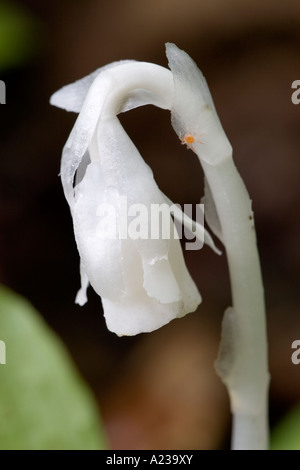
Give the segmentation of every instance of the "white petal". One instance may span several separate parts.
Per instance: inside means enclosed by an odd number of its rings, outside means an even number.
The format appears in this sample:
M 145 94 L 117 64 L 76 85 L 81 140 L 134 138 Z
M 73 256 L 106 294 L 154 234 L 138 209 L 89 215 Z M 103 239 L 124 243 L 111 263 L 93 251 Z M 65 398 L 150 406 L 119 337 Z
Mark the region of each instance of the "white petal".
M 74 82 L 63 87 L 51 95 L 50 100 L 50 104 L 69 111 L 78 113 L 80 112 L 88 92 L 93 82 L 99 74 L 109 69 L 118 65 L 126 63 L 134 62 L 136 61 L 123 61 L 119 61 L 111 63 L 105 66 L 99 68 L 90 74 Z
M 169 258 L 170 264 L 180 289 L 182 298 L 183 306 L 183 310 L 181 316 L 191 312 L 195 311 L 198 306 L 202 301 L 201 296 L 186 266 L 181 247 L 179 240 L 171 239 L 170 241 Z
M 63 150 L 61 165 L 61 177 L 65 195 L 72 210 L 74 201 L 74 192 L 73 188 L 74 182 L 74 177 L 83 157 L 85 154 L 92 139 L 108 90 L 110 89 L 111 83 L 110 79 L 104 74 L 100 74 L 101 79 L 101 84 L 93 90 L 89 89 L 93 93 L 89 93 L 83 105 L 81 112 L 78 117 Z
M 149 296 L 154 298 L 161 303 L 170 303 L 174 302 L 183 303 L 183 307 L 179 307 L 181 312 L 177 316 L 188 313 L 195 310 L 201 301 L 199 292 L 186 267 L 180 243 L 176 229 L 171 221 L 172 229 L 171 236 L 168 242 L 168 253 L 164 258 L 158 259 L 150 263 L 143 259 L 144 279 L 143 285 Z
M 122 256 L 124 263 L 126 293 L 120 302 L 113 302 L 105 298 L 102 298 L 104 313 L 108 329 L 120 336 L 127 335 L 135 335 L 144 332 L 149 332 L 159 328 L 177 317 L 180 306 L 176 303 L 161 305 L 156 299 L 149 297 L 143 286 L 143 270 L 142 259 L 137 249 L 136 243 L 132 239 L 122 240 Z
M 158 95 L 151 90 L 141 89 L 136 89 L 131 91 L 128 95 L 120 108 L 120 112 L 125 112 L 141 106 L 149 105 L 153 105 L 159 107 L 163 109 L 170 109 L 170 93 L 163 95 Z
M 167 303 L 161 303 L 155 297 L 150 297 L 143 286 L 143 265 L 141 257 L 137 249 L 135 242 L 129 239 L 122 241 L 122 254 L 124 262 L 126 293 L 120 302 L 113 302 L 105 298 L 102 298 L 104 313 L 108 329 L 120 336 L 127 335 L 134 335 L 145 332 L 149 332 L 159 328 L 174 319 L 184 316 L 185 314 L 195 310 L 201 299 L 199 294 L 185 267 L 181 252 L 178 253 L 176 249 L 171 248 L 172 263 L 170 265 L 179 287 L 184 290 L 181 294 L 181 300 Z M 160 278 L 163 287 L 164 278 Z M 168 283 L 164 286 L 168 289 Z
M 223 130 L 215 109 L 212 98 L 205 79 L 195 63 L 185 52 L 179 49 L 173 44 L 167 43 L 166 50 L 170 68 L 173 73 L 174 83 L 174 98 L 172 108 L 172 124 L 174 129 L 182 140 L 186 134 L 192 134 L 196 140 L 200 140 L 202 143 L 195 141 L 193 144 L 193 149 L 201 159 L 210 164 L 215 165 L 225 158 L 231 157 L 232 152 L 232 148 Z
M 74 194 L 73 189 L 74 177 L 78 167 L 92 140 L 98 121 L 113 117 L 121 111 L 152 102 L 157 106 L 170 109 L 173 96 L 173 81 L 171 72 L 163 67 L 141 62 L 125 61 L 116 63 L 104 68 L 94 79 L 88 90 L 79 115 L 63 150 L 61 165 L 61 178 L 66 198 L 72 210 Z M 58 92 L 57 97 L 53 99 L 57 105 L 60 101 Z M 88 85 L 84 83 L 81 88 L 85 91 Z M 137 89 L 149 91 L 138 94 Z M 62 92 L 62 102 L 66 93 Z M 92 81 L 88 79 L 88 84 Z
M 105 314 L 109 329 L 119 334 L 136 334 L 135 328 L 139 328 L 137 332 L 148 331 L 158 328 L 172 319 L 183 315 L 195 309 L 200 301 L 200 296 L 186 269 L 178 240 L 173 241 L 161 239 L 155 240 L 151 239 L 122 240 L 122 253 L 125 287 L 124 294 L 118 302 L 109 300 L 105 295 L 103 302 Z M 138 151 L 116 118 L 102 120 L 97 129 L 97 148 L 99 155 L 99 163 L 102 169 L 101 173 L 107 187 L 117 187 L 121 196 L 126 196 L 127 210 L 134 204 L 140 204 L 146 209 L 149 216 L 154 203 L 159 205 L 165 202 L 163 197 L 153 178 L 152 172 L 141 157 Z M 174 269 L 171 265 L 170 256 L 178 259 L 173 261 Z M 168 223 L 173 225 L 168 212 Z M 152 314 L 148 311 L 152 309 L 156 309 Z M 172 246 L 170 252 L 170 242 Z
M 144 279 L 143 286 L 149 296 L 154 298 L 163 304 L 182 301 L 182 297 L 180 289 L 171 267 L 168 259 L 161 259 L 152 264 L 151 264 L 146 261 L 143 262 Z
M 147 296 L 139 298 L 127 298 L 120 304 L 114 303 L 102 297 L 102 302 L 104 310 L 104 314 L 107 326 L 110 331 L 115 333 L 119 336 L 130 336 L 153 331 L 165 325 L 174 319 L 178 317 L 178 304 L 161 304 L 157 301 Z
M 100 162 L 102 170 L 102 174 L 107 187 L 113 187 L 117 188 L 120 195 L 126 197 L 127 208 L 128 210 L 134 205 L 141 205 L 147 212 L 149 229 L 150 231 L 150 223 L 151 207 L 154 203 L 158 205 L 164 202 L 163 198 L 157 185 L 153 177 L 152 171 L 142 158 L 140 154 L 116 117 L 104 120 L 99 125 L 97 131 L 97 142 Z M 153 239 L 137 239 L 135 243 L 140 254 L 147 262 L 152 263 L 156 260 L 166 258 L 169 247 L 169 240 Z M 128 229 L 133 221 L 134 217 L 128 219 Z
M 159 203 L 163 200 L 161 194 L 153 178 L 152 172 L 142 158 L 116 117 L 102 121 L 97 128 L 97 135 L 92 140 L 89 150 L 93 162 L 87 167 L 85 176 L 75 189 L 75 203 L 73 209 L 74 229 L 80 256 L 85 266 L 90 283 L 99 295 L 113 301 L 119 301 L 126 292 L 124 285 L 124 271 L 121 250 L 121 241 L 119 237 L 119 225 L 123 218 L 124 210 L 127 224 L 127 209 L 133 204 L 140 204 L 151 214 L 150 205 L 155 202 Z M 145 262 L 151 263 L 155 260 L 166 258 L 169 247 L 169 240 L 147 240 L 135 240 L 136 248 Z M 114 234 L 108 233 L 106 238 L 99 238 L 99 234 L 107 224 L 112 225 L 114 221 L 103 221 L 103 228 L 99 216 L 99 207 L 105 204 L 115 209 L 115 222 L 116 230 Z M 123 204 L 125 198 L 126 208 Z
M 114 223 L 117 230 L 117 219 L 110 218 L 116 216 L 119 203 L 119 194 L 116 188 L 107 188 L 104 180 L 100 163 L 96 161 L 91 163 L 87 168 L 86 173 L 82 181 L 75 187 L 76 197 L 73 211 L 74 231 L 79 253 L 87 275 L 90 282 L 95 291 L 101 296 L 118 301 L 122 296 L 124 292 L 124 285 L 123 270 L 121 252 L 121 242 L 116 235 L 113 239 L 113 236 L 111 224 Z M 105 212 L 106 209 L 112 211 L 109 213 Z

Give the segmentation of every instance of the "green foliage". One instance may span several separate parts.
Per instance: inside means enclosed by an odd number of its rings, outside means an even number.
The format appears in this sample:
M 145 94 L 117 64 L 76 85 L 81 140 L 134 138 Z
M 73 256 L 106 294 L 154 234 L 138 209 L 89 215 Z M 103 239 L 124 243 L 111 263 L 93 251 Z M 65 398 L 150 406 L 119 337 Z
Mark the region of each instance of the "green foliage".
M 280 422 L 274 430 L 272 434 L 271 445 L 271 450 L 300 450 L 300 406 L 298 405 Z
M 19 7 L 11 2 L 1 2 L 0 7 L 0 69 L 5 69 L 14 66 L 22 65 L 36 51 L 40 44 L 41 39 L 38 34 L 39 27 L 37 21 Z
M 65 349 L 59 340 L 29 303 L 6 288 L 0 286 L 0 339 L 6 347 L 6 364 L 0 364 L 0 450 L 42 450 L 46 449 L 59 450 L 100 449 L 105 447 L 105 440 L 99 423 L 99 412 L 88 388 L 83 382 L 72 363 Z

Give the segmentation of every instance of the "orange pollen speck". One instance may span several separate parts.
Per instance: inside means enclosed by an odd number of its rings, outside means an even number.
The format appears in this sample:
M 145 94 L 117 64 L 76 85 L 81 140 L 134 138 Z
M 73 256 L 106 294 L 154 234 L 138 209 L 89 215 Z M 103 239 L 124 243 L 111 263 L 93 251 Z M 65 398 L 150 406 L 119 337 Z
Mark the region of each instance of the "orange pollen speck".
M 190 134 L 188 134 L 184 136 L 184 141 L 189 144 L 191 144 L 195 142 L 195 138 Z
M 199 138 L 202 134 L 197 135 L 189 133 L 186 133 L 182 139 L 181 138 L 181 143 L 187 145 L 188 148 L 193 150 L 193 146 L 192 144 L 196 143 L 195 142 L 203 144 L 204 143 L 199 140 L 198 141 L 198 136 Z

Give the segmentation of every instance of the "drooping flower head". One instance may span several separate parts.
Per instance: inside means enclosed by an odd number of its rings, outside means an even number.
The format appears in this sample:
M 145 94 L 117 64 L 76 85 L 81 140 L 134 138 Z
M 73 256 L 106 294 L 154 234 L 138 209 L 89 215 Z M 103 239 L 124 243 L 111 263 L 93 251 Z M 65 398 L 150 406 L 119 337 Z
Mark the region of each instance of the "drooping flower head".
M 171 216 L 168 220 L 172 235 L 168 238 L 162 237 L 126 237 L 121 234 L 124 227 L 124 200 L 131 209 L 138 205 L 145 208 L 143 220 L 150 223 L 151 207 L 170 203 L 158 188 L 150 168 L 144 161 L 117 118 L 118 114 L 143 105 L 152 104 L 161 108 L 172 110 L 172 123 L 175 130 L 182 139 L 189 129 L 203 131 L 205 144 L 201 150 L 205 159 L 218 159 L 218 143 L 210 149 L 210 135 L 216 126 L 220 126 L 207 86 L 199 70 L 189 56 L 172 44 L 167 44 L 167 53 L 171 70 L 149 63 L 130 61 L 124 61 L 113 63 L 72 84 L 66 86 L 51 96 L 51 104 L 79 114 L 76 122 L 63 150 L 61 166 L 61 177 L 65 195 L 70 207 L 74 226 L 74 231 L 81 262 L 81 274 L 82 286 L 75 299 L 81 306 L 87 301 L 86 290 L 89 283 L 101 297 L 108 328 L 119 335 L 132 335 L 157 329 L 172 320 L 195 310 L 201 301 L 201 297 L 185 265 L 180 243 Z M 207 232 L 203 232 L 205 241 L 214 246 Z M 110 219 L 105 212 L 105 208 L 111 210 Z M 196 152 L 201 144 L 195 141 Z M 105 231 L 111 236 L 102 236 Z

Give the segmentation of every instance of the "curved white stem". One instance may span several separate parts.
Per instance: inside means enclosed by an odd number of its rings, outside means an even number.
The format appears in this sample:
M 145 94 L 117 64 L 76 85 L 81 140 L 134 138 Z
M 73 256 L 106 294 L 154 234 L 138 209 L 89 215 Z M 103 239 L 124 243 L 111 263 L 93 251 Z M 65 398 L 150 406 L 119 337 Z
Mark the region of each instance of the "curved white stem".
M 228 388 L 233 416 L 232 449 L 264 449 L 268 448 L 267 397 L 269 380 L 268 367 L 264 295 L 251 203 L 245 186 L 231 158 L 227 158 L 217 166 L 212 166 L 202 161 L 202 165 L 215 202 L 222 230 L 222 234 L 228 261 L 232 292 L 233 308 L 226 311 L 223 323 L 222 341 L 217 366 L 217 371 Z

